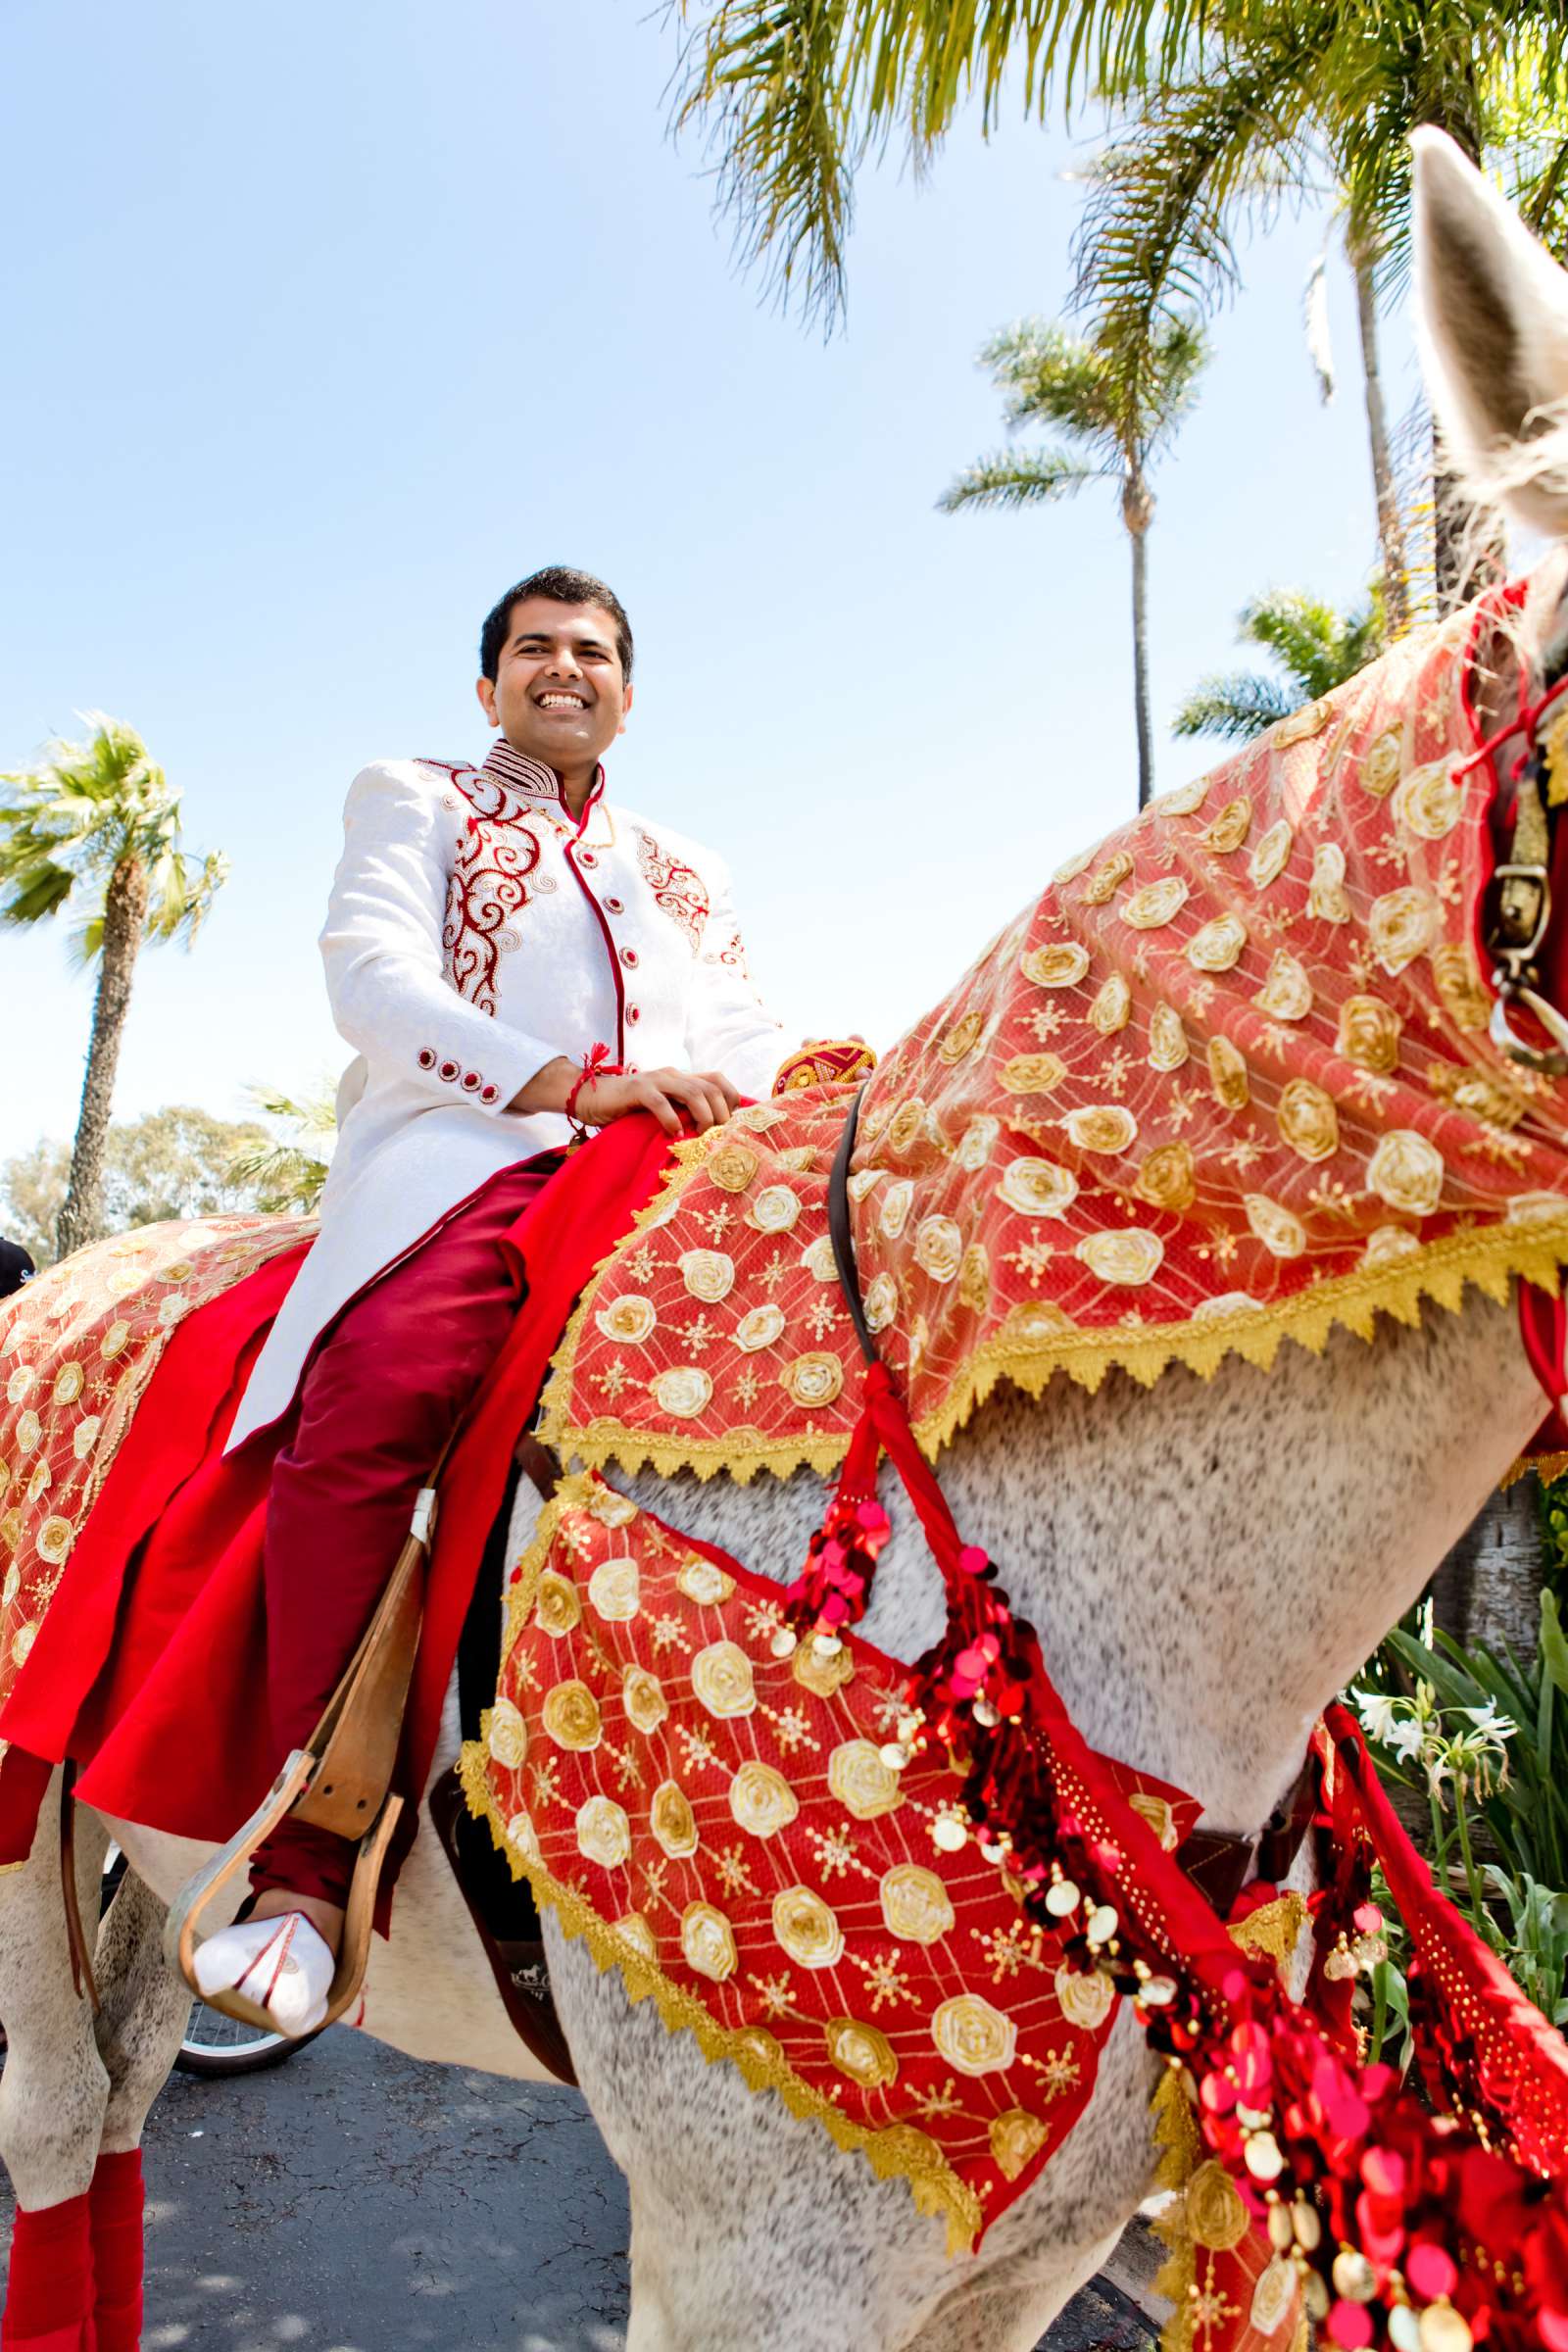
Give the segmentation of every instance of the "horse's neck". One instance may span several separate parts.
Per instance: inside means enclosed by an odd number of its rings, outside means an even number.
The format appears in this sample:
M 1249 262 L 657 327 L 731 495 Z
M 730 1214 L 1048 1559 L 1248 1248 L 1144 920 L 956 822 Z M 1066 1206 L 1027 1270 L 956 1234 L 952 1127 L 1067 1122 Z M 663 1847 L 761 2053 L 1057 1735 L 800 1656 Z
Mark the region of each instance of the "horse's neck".
M 1057 1688 L 1091 1743 L 1191 1790 L 1225 1827 L 1256 1827 L 1294 1774 L 1308 1725 L 1415 1595 L 1528 1437 L 1543 1411 L 1511 1312 L 1472 1294 L 1461 1315 L 1433 1310 L 1420 1331 L 1380 1321 L 1374 1346 L 1338 1332 L 1320 1359 L 1287 1342 L 1268 1375 L 1232 1360 L 1208 1383 L 1177 1370 L 1147 1392 L 1113 1376 L 1093 1398 L 1060 1377 L 1037 1403 L 1004 1387 L 942 1455 L 939 1475 L 962 1534 L 991 1552 L 1017 1612 L 1033 1621 Z M 748 1488 L 645 1480 L 635 1490 L 646 1505 L 781 1581 L 795 1573 L 823 1503 L 818 1481 L 760 1479 Z M 895 1654 L 911 1658 L 935 1637 L 943 1614 L 939 1579 L 908 1509 L 883 1476 L 896 1536 L 883 1555 L 866 1634 Z

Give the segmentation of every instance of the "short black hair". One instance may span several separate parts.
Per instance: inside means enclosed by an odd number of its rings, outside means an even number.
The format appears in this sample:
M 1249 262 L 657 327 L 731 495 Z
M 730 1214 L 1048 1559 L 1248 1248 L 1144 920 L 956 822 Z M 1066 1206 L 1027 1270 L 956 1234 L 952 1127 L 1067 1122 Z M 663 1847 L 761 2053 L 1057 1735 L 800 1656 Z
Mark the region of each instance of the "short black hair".
M 615 643 L 625 681 L 630 683 L 633 663 L 633 641 L 629 619 L 618 598 L 603 580 L 580 569 L 561 564 L 541 568 L 510 588 L 491 609 L 482 625 L 479 652 L 482 674 L 493 682 L 497 678 L 501 655 L 507 640 L 513 609 L 518 602 L 538 596 L 567 606 L 591 605 L 607 612 L 615 623 Z

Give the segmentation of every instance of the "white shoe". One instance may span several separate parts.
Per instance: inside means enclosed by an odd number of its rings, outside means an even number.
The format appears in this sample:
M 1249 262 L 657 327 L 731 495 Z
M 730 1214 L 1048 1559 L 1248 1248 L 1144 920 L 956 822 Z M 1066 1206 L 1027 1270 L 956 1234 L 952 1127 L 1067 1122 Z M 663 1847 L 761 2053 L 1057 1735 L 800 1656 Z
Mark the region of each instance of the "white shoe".
M 204 1941 L 195 1955 L 194 1971 L 198 1989 L 205 1998 L 230 1988 L 267 2013 L 278 2033 L 296 2038 L 311 2034 L 323 2023 L 336 1963 L 329 1946 L 305 1915 L 294 1911 L 223 1929 Z

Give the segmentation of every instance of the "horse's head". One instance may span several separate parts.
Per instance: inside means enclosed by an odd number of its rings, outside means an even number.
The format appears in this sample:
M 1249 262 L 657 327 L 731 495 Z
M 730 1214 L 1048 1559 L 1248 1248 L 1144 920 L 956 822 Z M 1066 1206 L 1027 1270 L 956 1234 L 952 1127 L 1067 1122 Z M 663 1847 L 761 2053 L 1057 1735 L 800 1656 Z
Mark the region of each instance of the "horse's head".
M 1419 327 L 1425 374 L 1459 477 L 1475 496 L 1503 506 L 1515 518 L 1554 537 L 1568 537 L 1568 277 L 1491 183 L 1443 132 L 1425 127 L 1414 134 L 1415 256 Z

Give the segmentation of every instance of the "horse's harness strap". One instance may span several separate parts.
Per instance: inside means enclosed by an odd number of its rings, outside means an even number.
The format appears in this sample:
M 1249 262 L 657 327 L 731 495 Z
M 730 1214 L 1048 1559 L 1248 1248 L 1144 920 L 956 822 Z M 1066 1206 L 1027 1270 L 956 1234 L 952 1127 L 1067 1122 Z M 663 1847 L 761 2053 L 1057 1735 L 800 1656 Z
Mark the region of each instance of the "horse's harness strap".
M 1310 1747 L 1295 1783 L 1259 1833 L 1246 1836 L 1195 1830 L 1183 1842 L 1178 1857 L 1186 1874 L 1221 1918 L 1226 1917 L 1245 1885 L 1254 1879 L 1279 1883 L 1296 1859 L 1311 1822 L 1316 1801 L 1317 1777 Z M 903 1412 L 879 1356 L 862 1308 L 852 1223 L 849 1180 L 863 1088 L 854 1097 L 834 1157 L 828 1187 L 828 1226 L 835 1267 L 848 1311 L 867 1364 L 878 1368 L 875 1400 L 867 1405 L 888 1439 L 894 1434 L 887 1424 L 890 1405 Z

